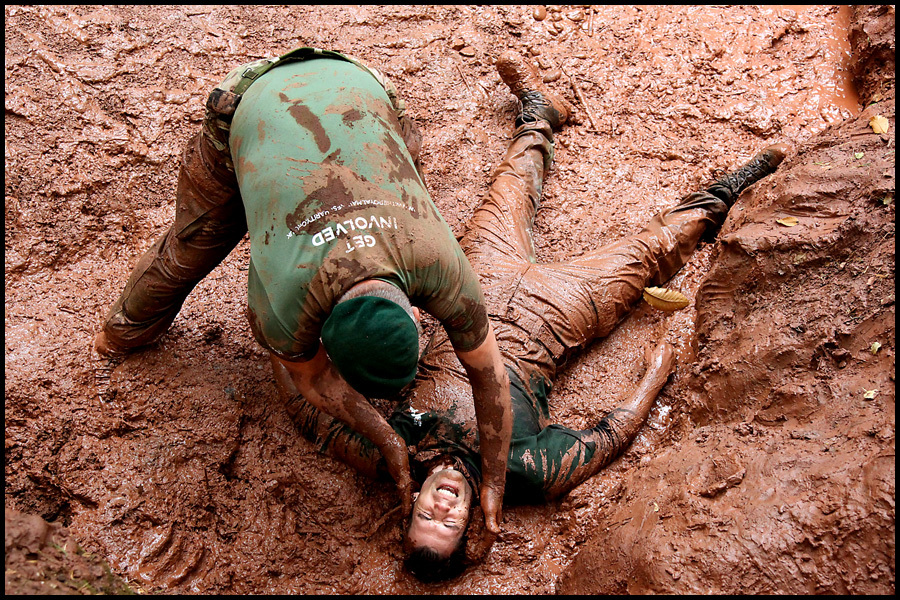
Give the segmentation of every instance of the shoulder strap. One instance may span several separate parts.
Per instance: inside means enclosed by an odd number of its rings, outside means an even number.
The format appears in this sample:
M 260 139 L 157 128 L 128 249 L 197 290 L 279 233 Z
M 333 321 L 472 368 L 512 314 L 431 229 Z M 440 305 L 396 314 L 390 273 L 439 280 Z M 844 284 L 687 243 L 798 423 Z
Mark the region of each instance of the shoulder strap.
M 405 108 L 405 103 L 399 96 L 396 89 L 390 81 L 377 70 L 369 67 L 357 59 L 337 51 L 327 50 L 311 47 L 302 47 L 291 51 L 279 57 L 258 61 L 245 68 L 232 92 L 239 97 L 250 87 L 254 81 L 274 67 L 285 62 L 307 60 L 313 57 L 326 57 L 350 62 L 361 68 L 373 76 L 385 90 L 393 104 L 398 118 L 403 115 Z

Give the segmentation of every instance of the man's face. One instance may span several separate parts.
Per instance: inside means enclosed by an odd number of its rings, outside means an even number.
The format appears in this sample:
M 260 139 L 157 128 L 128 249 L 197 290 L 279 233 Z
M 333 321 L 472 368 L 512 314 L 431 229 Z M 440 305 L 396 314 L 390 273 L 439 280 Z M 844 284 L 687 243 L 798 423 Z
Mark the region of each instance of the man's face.
M 443 557 L 449 556 L 458 545 L 466 529 L 472 497 L 472 490 L 462 473 L 451 468 L 442 467 L 430 475 L 423 484 L 420 492 L 413 495 L 414 504 L 410 527 L 407 533 L 408 542 L 414 547 L 428 546 Z

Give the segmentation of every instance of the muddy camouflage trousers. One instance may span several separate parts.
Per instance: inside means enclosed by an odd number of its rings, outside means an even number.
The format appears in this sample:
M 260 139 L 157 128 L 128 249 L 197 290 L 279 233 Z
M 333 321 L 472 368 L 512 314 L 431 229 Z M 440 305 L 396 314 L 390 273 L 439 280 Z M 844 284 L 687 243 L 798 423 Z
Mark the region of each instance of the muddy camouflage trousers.
M 659 213 L 638 233 L 565 262 L 537 264 L 531 230 L 541 196 L 543 179 L 552 156 L 552 133 L 547 123 L 523 124 L 516 131 L 484 201 L 471 218 L 461 244 L 482 283 L 491 322 L 510 374 L 514 422 L 507 472 L 507 498 L 512 501 L 531 502 L 560 497 L 596 473 L 622 452 L 630 440 L 618 439 L 615 420 L 629 417 L 613 410 L 594 427 L 578 431 L 550 423 L 548 396 L 554 376 L 569 357 L 592 341 L 608 335 L 620 321 L 640 300 L 645 286 L 663 284 L 685 264 L 704 235 L 716 234 L 727 216 L 728 204 L 708 190 L 689 194 L 676 205 Z
M 177 185 L 175 222 L 140 258 L 117 301 L 113 305 L 103 325 L 111 350 L 124 352 L 154 342 L 164 334 L 174 320 L 191 290 L 231 252 L 247 232 L 246 218 L 229 146 L 230 123 L 243 93 L 260 74 L 281 60 L 301 60 L 312 54 L 353 62 L 373 75 L 385 89 L 400 123 L 404 140 L 418 168 L 418 156 L 421 146 L 421 136 L 412 120 L 405 115 L 405 105 L 392 83 L 377 71 L 364 65 L 354 58 L 333 52 L 303 48 L 276 59 L 263 59 L 235 68 L 209 95 L 202 129 L 190 139 L 182 155 Z
M 606 336 L 641 299 L 644 287 L 665 283 L 685 264 L 704 235 L 717 232 L 727 215 L 729 205 L 706 190 L 682 197 L 678 204 L 655 215 L 641 232 L 564 262 L 537 264 L 531 230 L 541 197 L 543 178 L 552 157 L 552 133 L 546 121 L 521 125 L 516 131 L 484 201 L 469 221 L 461 245 L 481 281 L 491 319 L 504 358 L 527 382 L 533 375 L 552 380 L 557 370 L 571 354 L 594 339 Z

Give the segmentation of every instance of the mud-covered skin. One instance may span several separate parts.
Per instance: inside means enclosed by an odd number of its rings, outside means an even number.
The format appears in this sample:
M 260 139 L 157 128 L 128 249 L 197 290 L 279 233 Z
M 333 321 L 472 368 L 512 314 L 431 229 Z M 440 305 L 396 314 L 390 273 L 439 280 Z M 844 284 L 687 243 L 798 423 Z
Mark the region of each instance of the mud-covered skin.
M 473 394 L 473 400 L 479 433 L 482 474 L 482 481 L 480 498 L 485 517 L 485 525 L 490 534 L 500 534 L 500 516 L 502 507 L 513 418 L 511 406 L 509 381 L 492 328 L 488 323 L 489 331 L 483 345 L 473 352 L 456 352 L 466 370 Z
M 412 482 L 406 445 L 403 440 L 366 398 L 347 384 L 330 361 L 323 346 L 319 346 L 319 350 L 311 360 L 302 362 L 285 361 L 272 354 L 271 359 L 277 370 L 284 369 L 298 392 L 311 404 L 324 413 L 334 417 L 373 443 L 385 460 L 385 467 L 397 485 L 404 510 L 408 511 L 411 506 Z M 282 384 L 283 376 L 279 374 L 275 381 Z

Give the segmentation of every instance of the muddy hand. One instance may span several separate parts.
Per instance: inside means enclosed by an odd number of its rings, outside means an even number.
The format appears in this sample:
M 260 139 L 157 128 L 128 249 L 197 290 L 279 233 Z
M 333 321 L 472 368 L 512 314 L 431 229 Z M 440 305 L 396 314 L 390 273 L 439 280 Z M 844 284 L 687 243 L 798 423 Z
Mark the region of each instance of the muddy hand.
M 671 343 L 665 342 L 661 342 L 651 354 L 650 366 L 668 374 L 674 370 L 675 366 L 675 350 Z
M 500 532 L 500 522 L 501 518 L 503 494 L 497 491 L 493 486 L 483 485 L 481 491 L 481 506 L 484 514 L 486 535 L 496 537 Z
M 407 515 L 411 513 L 412 509 L 412 479 L 410 475 L 410 469 L 407 449 L 405 445 L 399 444 L 400 448 L 394 448 L 399 445 L 391 443 L 386 447 L 380 448 L 385 460 L 388 471 L 396 483 L 400 495 L 403 514 Z
M 661 372 L 669 374 L 674 370 L 675 362 L 675 351 L 673 345 L 667 342 L 662 342 L 654 348 L 647 346 L 645 349 L 645 359 L 647 363 L 647 369 Z

